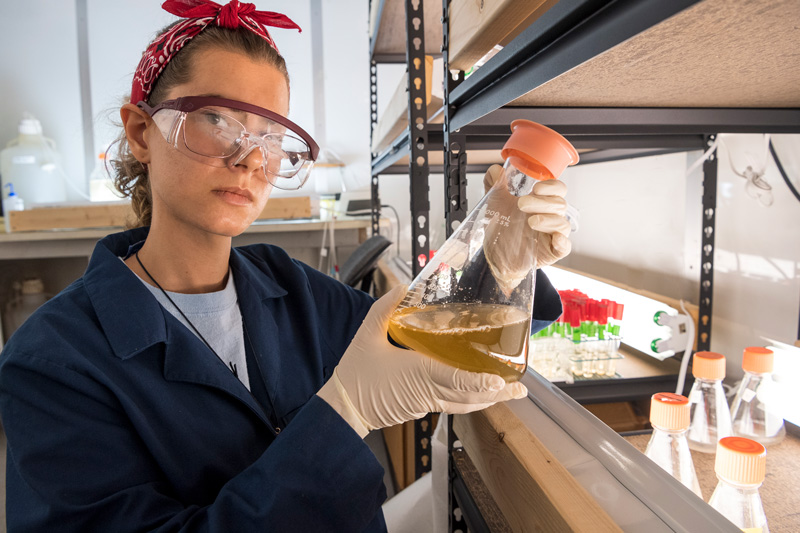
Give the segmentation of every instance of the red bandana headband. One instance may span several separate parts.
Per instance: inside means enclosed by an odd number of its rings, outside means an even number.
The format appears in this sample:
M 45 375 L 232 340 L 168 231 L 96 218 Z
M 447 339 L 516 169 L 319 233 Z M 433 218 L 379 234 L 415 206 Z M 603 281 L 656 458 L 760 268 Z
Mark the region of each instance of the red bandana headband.
M 277 47 L 267 30 L 266 26 L 301 30 L 299 26 L 287 17 L 279 13 L 260 11 L 256 11 L 255 6 L 249 3 L 241 3 L 237 0 L 232 0 L 227 4 L 222 6 L 210 0 L 166 0 L 161 7 L 170 13 L 186 19 L 173 26 L 153 41 L 144 53 L 134 74 L 130 102 L 136 104 L 141 101 L 146 101 L 157 79 L 172 57 L 187 43 L 211 24 L 232 29 L 242 27 L 264 38 L 271 47 L 278 51 Z

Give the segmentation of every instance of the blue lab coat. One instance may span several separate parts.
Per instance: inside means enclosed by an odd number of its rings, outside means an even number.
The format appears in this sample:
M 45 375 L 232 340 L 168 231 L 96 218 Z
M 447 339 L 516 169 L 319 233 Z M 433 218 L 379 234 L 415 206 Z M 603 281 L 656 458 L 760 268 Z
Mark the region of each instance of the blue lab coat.
M 382 468 L 365 443 L 328 404 L 315 395 L 331 374 L 374 300 L 368 295 L 345 286 L 293 259 L 276 246 L 256 245 L 231 250 L 230 261 L 245 327 L 245 341 L 252 394 L 192 332 L 166 311 L 120 259 L 147 237 L 147 227 L 107 236 L 97 244 L 85 275 L 39 309 L 9 340 L 0 359 L 0 409 L 8 439 L 7 476 L 8 531 L 152 531 L 385 531 L 380 505 L 386 499 Z M 550 316 L 556 308 L 552 289 L 547 282 Z

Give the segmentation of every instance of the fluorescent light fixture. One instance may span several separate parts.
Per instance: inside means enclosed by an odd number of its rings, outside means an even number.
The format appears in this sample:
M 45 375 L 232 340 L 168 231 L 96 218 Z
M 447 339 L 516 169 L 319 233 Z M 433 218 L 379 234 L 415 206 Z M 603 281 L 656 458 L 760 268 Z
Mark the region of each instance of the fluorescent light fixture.
M 800 348 L 765 337 L 761 338 L 767 342 L 766 347 L 774 352 L 775 356 L 774 363 L 773 378 L 778 385 L 782 411 L 784 419 L 796 425 L 800 425 Z
M 654 352 L 651 346 L 655 339 L 666 339 L 671 336 L 671 328 L 657 325 L 654 320 L 655 314 L 660 311 L 673 315 L 679 315 L 679 311 L 661 302 L 579 274 L 556 267 L 550 266 L 542 269 L 556 289 L 561 290 L 577 289 L 587 294 L 590 298 L 598 300 L 609 299 L 625 305 L 620 333 L 623 343 L 657 359 L 663 360 L 675 355 L 675 351 Z

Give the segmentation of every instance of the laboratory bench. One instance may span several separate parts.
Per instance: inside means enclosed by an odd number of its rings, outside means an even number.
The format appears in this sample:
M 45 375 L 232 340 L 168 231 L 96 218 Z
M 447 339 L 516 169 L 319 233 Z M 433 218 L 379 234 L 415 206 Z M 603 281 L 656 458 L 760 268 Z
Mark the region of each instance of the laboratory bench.
M 94 229 L 70 229 L 43 231 L 0 233 L 0 260 L 71 257 L 90 257 L 96 243 L 100 239 L 111 233 L 122 230 L 122 228 L 98 228 Z M 234 238 L 233 245 L 238 246 L 266 242 L 279 246 L 291 254 L 295 252 L 304 256 L 304 261 L 313 264 L 318 257 L 318 250 L 322 241 L 322 231 L 328 228 L 330 220 L 309 218 L 286 220 L 260 220 L 255 222 L 240 235 Z M 340 244 L 344 248 L 355 247 L 366 239 L 366 232 L 370 225 L 369 216 L 337 218 L 334 224 L 337 248 Z M 316 249 L 317 254 L 309 253 L 309 249 Z
M 800 428 L 790 423 L 786 423 L 787 433 L 786 438 L 779 443 L 767 447 L 766 478 L 759 491 L 769 528 L 771 533 L 800 531 L 800 482 L 797 477 L 797 471 L 800 466 Z M 693 450 L 692 457 L 703 497 L 708 502 L 717 484 L 717 480 L 714 470 L 715 454 L 697 452 Z M 624 439 L 640 451 L 644 452 L 649 441 L 651 432 L 632 435 L 624 435 Z
M 83 275 L 97 241 L 109 234 L 123 230 L 120 226 L 104 228 L 66 229 L 43 231 L 8 232 L 0 231 L 0 312 L 4 312 L 11 295 L 13 283 L 33 276 L 42 279 L 46 293 L 55 294 Z M 320 252 L 323 245 L 323 236 L 327 231 L 329 247 L 331 227 L 333 223 L 338 264 L 342 265 L 354 250 L 367 239 L 371 222 L 369 216 L 341 216 L 334 221 L 317 218 L 294 219 L 286 220 L 278 219 L 258 220 L 232 241 L 234 246 L 267 243 L 282 247 L 290 256 L 316 268 L 320 263 Z M 381 225 L 389 221 L 382 219 Z

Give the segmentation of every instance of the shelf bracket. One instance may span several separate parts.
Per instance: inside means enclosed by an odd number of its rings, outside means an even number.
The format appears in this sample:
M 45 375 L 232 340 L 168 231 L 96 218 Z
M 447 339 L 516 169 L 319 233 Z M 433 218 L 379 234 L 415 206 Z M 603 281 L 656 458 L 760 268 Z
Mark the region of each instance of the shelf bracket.
M 702 228 L 699 309 L 697 340 L 697 351 L 709 351 L 711 339 L 714 270 L 714 254 L 717 183 L 717 152 L 713 152 L 703 163 Z M 705 140 L 706 146 L 711 146 L 716 139 L 716 135 L 706 135 Z
M 373 59 L 370 63 L 370 144 L 373 138 L 378 119 L 377 92 L 377 65 Z M 371 235 L 374 236 L 378 235 L 380 230 L 379 225 L 381 207 L 379 192 L 379 175 L 372 173 L 371 178 Z M 371 152 L 371 168 L 373 168 L 377 154 Z

